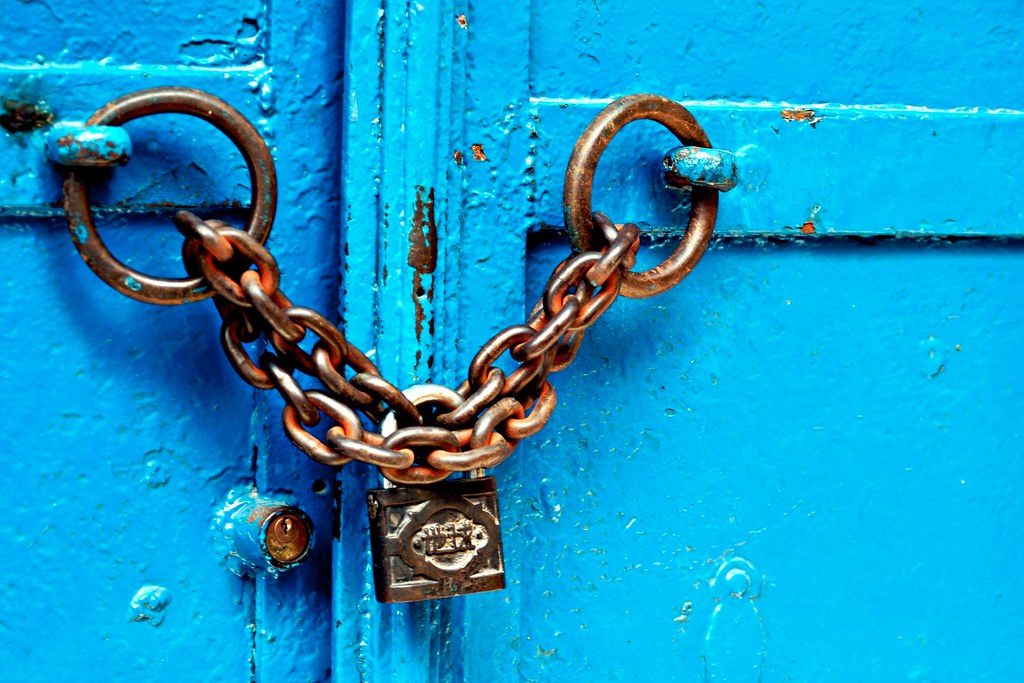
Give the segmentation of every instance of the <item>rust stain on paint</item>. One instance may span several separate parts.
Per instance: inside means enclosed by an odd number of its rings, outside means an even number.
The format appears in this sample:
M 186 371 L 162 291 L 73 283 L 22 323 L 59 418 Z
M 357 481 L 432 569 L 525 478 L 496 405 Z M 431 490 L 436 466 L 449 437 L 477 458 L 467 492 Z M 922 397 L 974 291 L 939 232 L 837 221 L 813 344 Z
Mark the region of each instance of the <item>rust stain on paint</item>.
M 0 116 L 0 127 L 10 133 L 20 133 L 29 132 L 52 125 L 54 115 L 39 104 L 19 102 L 14 100 L 6 100 L 3 104 L 3 112 Z
M 813 129 L 821 121 L 823 117 L 817 116 L 815 110 L 811 109 L 789 109 L 780 111 L 782 119 L 788 122 L 807 122 Z
M 464 165 L 464 156 L 462 150 L 453 150 L 453 158 L 456 164 L 460 166 Z
M 468 28 L 468 23 L 467 18 L 465 14 L 459 14 L 456 18 L 458 24 L 461 28 L 466 29 Z
M 414 270 L 412 286 L 412 298 L 415 308 L 415 331 L 418 342 L 422 337 L 426 317 L 423 300 L 433 301 L 433 287 L 431 281 L 424 287 L 424 276 L 435 272 L 437 257 L 437 229 L 435 211 L 435 193 L 433 188 L 427 189 L 422 186 L 416 186 L 415 208 L 409 235 L 409 247 L 407 263 Z M 429 325 L 432 333 L 433 323 L 432 319 Z M 421 354 L 417 351 L 417 365 Z
M 800 231 L 804 234 L 814 234 L 816 231 L 814 223 L 812 221 L 808 220 L 800 227 Z
M 811 109 L 790 109 L 790 110 L 781 110 L 781 117 L 787 121 L 809 121 L 813 119 L 815 115 L 815 111 Z
M 484 151 L 483 145 L 479 143 L 473 143 L 471 146 L 473 156 L 476 161 L 487 161 L 488 158 Z

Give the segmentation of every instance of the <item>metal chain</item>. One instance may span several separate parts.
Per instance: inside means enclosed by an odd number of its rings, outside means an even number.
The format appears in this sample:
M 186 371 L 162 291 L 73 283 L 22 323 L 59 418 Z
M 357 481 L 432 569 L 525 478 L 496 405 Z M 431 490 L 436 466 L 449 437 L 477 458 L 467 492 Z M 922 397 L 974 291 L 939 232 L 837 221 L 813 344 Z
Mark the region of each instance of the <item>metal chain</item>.
M 128 297 L 157 304 L 181 304 L 212 296 L 222 318 L 221 341 L 228 360 L 242 378 L 256 388 L 276 390 L 284 398 L 283 423 L 290 440 L 317 462 L 336 467 L 356 459 L 376 466 L 393 482 L 419 484 L 440 481 L 454 472 L 493 467 L 508 457 L 520 440 L 538 432 L 550 418 L 558 399 L 548 377 L 571 365 L 587 331 L 619 296 L 646 297 L 668 290 L 691 272 L 710 242 L 717 213 L 718 189 L 693 186 L 688 226 L 676 248 L 664 262 L 644 272 L 633 272 L 640 232 L 632 223 L 617 227 L 604 215 L 590 212 L 594 172 L 605 148 L 622 127 L 640 119 L 659 122 L 684 145 L 710 148 L 708 137 L 685 107 L 657 95 L 632 95 L 614 101 L 598 114 L 578 140 L 568 163 L 563 200 L 567 231 L 576 252 L 557 265 L 526 322 L 502 329 L 483 345 L 471 361 L 465 381 L 456 390 L 425 384 L 403 392 L 384 378 L 371 360 L 347 340 L 342 330 L 314 310 L 296 305 L 280 290 L 280 272 L 276 261 L 264 246 L 276 212 L 276 173 L 271 153 L 251 122 L 225 102 L 203 91 L 174 87 L 146 89 L 120 97 L 96 111 L 86 123 L 92 126 L 116 126 L 151 114 L 174 113 L 198 117 L 218 127 L 240 151 L 249 170 L 252 205 L 245 231 L 179 211 L 174 220 L 184 237 L 183 258 L 189 279 L 156 278 L 134 270 L 109 253 L 93 221 L 86 176 L 73 166 L 65 167 L 64 206 L 71 237 L 86 262 L 105 281 Z M 325 420 L 330 423 L 322 440 L 309 430 Z M 515 365 L 508 373 L 494 364 L 507 354 Z M 257 358 L 249 351 L 256 342 L 261 350 Z
M 436 483 L 453 473 L 493 467 L 505 460 L 522 439 L 540 431 L 552 415 L 558 398 L 548 376 L 571 365 L 585 333 L 619 296 L 623 274 L 631 268 L 640 242 L 636 225 L 616 226 L 600 212 L 592 215 L 604 243 L 602 249 L 574 254 L 558 264 L 525 324 L 509 326 L 489 339 L 471 360 L 466 380 L 454 392 L 440 387 L 415 401 L 385 379 L 365 354 L 347 341 L 343 331 L 315 310 L 295 305 L 280 289 L 280 272 L 275 258 L 253 237 L 220 221 L 204 220 L 183 210 L 174 219 L 185 240 L 182 254 L 189 274 L 201 276 L 215 292 L 215 302 L 222 318 L 221 341 L 226 357 L 242 379 L 256 388 L 276 390 L 286 402 L 281 416 L 286 434 L 297 447 L 319 463 L 337 468 L 355 459 L 378 467 L 390 481 L 407 484 Z M 359 413 L 378 426 L 389 411 L 394 415 L 394 430 L 385 435 L 365 428 Z M 517 366 L 508 375 L 494 364 L 507 352 Z M 331 424 L 323 441 L 308 430 L 326 418 Z M 262 340 L 266 350 L 255 360 L 245 346 Z M 317 389 L 304 388 L 297 377 L 303 375 L 320 382 Z

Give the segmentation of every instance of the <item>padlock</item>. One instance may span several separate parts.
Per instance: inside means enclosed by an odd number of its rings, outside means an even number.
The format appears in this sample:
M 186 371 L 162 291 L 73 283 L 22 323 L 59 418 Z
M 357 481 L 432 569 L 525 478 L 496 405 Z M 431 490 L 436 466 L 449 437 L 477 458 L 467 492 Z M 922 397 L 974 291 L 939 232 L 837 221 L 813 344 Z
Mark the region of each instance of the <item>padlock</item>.
M 449 480 L 423 487 L 404 486 L 371 490 L 367 494 L 374 579 L 377 598 L 380 602 L 395 603 L 434 599 L 501 589 L 505 587 L 505 579 L 496 483 L 492 476 Z

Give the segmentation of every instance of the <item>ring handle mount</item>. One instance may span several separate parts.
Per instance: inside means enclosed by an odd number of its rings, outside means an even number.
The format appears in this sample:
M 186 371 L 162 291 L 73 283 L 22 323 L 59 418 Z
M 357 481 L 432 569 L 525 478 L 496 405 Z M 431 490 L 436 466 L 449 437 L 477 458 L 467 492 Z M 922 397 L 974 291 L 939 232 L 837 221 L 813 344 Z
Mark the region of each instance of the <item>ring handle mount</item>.
M 600 158 L 610 142 L 625 125 L 637 120 L 650 120 L 658 122 L 672 133 L 683 146 L 712 147 L 708 137 L 689 111 L 680 104 L 661 96 L 650 94 L 639 94 L 621 98 L 608 105 L 582 133 L 575 146 L 567 167 L 563 198 L 565 224 L 574 249 L 581 252 L 592 249 L 594 227 L 591 206 L 594 176 Z M 661 264 L 643 272 L 628 271 L 623 274 L 621 294 L 631 298 L 647 298 L 663 292 L 677 284 L 692 271 L 706 250 L 713 232 L 718 206 L 718 191 L 710 188 L 693 186 L 692 190 L 690 218 L 684 235 L 673 253 Z
M 85 124 L 91 126 L 119 126 L 129 121 L 151 115 L 169 113 L 189 115 L 207 121 L 227 136 L 243 156 L 250 177 L 251 205 L 246 231 L 260 243 L 266 242 L 276 210 L 277 188 L 276 170 L 268 147 L 256 129 L 242 114 L 222 100 L 201 90 L 179 87 L 158 87 L 138 91 L 113 100 L 95 112 Z M 151 276 L 131 268 L 114 256 L 104 244 L 93 219 L 85 176 L 81 169 L 67 166 L 63 185 L 64 207 L 71 236 L 82 258 L 99 277 L 116 290 L 134 299 L 152 304 L 175 305 L 207 299 L 215 293 L 200 277 L 180 278 L 163 278 Z

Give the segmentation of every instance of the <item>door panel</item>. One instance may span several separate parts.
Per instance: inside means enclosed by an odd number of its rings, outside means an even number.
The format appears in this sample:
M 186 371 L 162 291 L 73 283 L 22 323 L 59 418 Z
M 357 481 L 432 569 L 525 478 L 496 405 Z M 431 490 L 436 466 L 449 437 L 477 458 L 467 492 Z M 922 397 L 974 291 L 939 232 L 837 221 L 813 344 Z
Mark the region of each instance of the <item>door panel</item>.
M 114 97 L 148 86 L 179 85 L 207 89 L 240 109 L 266 136 L 278 163 L 281 202 L 270 247 L 285 265 L 285 281 L 302 303 L 335 312 L 339 263 L 338 162 L 342 8 L 330 1 L 272 8 L 262 3 L 108 3 L 103 11 L 88 3 L 0 1 L 0 105 L 39 111 L 41 127 L 0 131 L 0 243 L 7 257 L 0 314 L 7 353 L 0 362 L 5 401 L 0 443 L 9 471 L 0 490 L 14 510 L 11 571 L 5 573 L 0 622 L 0 652 L 7 656 L 4 681 L 118 680 L 229 681 L 330 680 L 331 660 L 330 565 L 334 508 L 333 473 L 297 456 L 279 429 L 280 402 L 259 396 L 238 379 L 218 348 L 219 319 L 209 303 L 167 309 L 130 302 L 98 281 L 76 255 L 59 208 L 59 175 L 42 153 L 48 121 L 80 120 Z M 164 276 L 181 274 L 180 239 L 170 220 L 175 207 L 240 222 L 250 193 L 242 159 L 214 128 L 186 117 L 164 115 L 127 124 L 136 154 L 94 187 L 97 222 L 111 250 L 138 269 Z M 214 520 L 230 494 L 255 488 L 265 496 L 293 501 L 311 515 L 318 530 L 314 554 L 304 566 L 278 578 L 239 578 L 226 567 L 227 546 Z
M 721 201 L 716 231 L 720 234 L 766 234 L 788 236 L 821 233 L 868 236 L 889 235 L 969 235 L 1020 236 L 1024 230 L 1021 210 L 1006 198 L 1024 188 L 1013 157 L 1005 152 L 1016 147 L 1024 131 L 1024 117 L 1018 112 L 917 111 L 897 106 L 798 105 L 699 101 L 686 104 L 710 134 L 713 145 L 736 151 L 742 171 L 739 187 Z M 594 203 L 611 215 L 648 223 L 657 234 L 679 234 L 689 210 L 687 196 L 667 194 L 659 179 L 663 155 L 676 144 L 657 123 L 640 122 L 627 128 L 610 144 L 595 177 Z M 537 185 L 536 220 L 543 226 L 558 228 L 562 222 L 561 188 L 566 165 L 577 137 L 608 100 L 582 102 L 561 98 L 545 98 L 534 103 L 537 122 Z
M 969 678 L 1014 681 L 1024 668 L 1012 645 L 1021 635 L 1010 620 L 1022 605 L 1000 586 L 1001 569 L 1022 559 L 1007 535 L 1019 514 L 1020 466 L 1002 455 L 1020 450 L 1020 420 L 1008 407 L 1022 370 L 1014 354 L 1022 321 L 1009 301 L 1021 283 L 1018 210 L 1011 198 L 1018 179 L 1006 150 L 1020 150 L 1018 91 L 1008 84 L 1019 12 L 1011 7 L 857 9 L 834 4 L 708 9 L 661 3 L 576 2 L 556 7 L 453 3 L 421 13 L 384 8 L 380 65 L 351 55 L 350 89 L 375 78 L 432 79 L 443 110 L 463 114 L 429 140 L 433 190 L 438 248 L 447 263 L 434 274 L 434 331 L 418 356 L 438 360 L 412 377 L 457 383 L 478 345 L 503 326 L 522 320 L 567 245 L 561 233 L 561 175 L 577 134 L 616 95 L 653 90 L 686 102 L 717 144 L 740 154 L 741 186 L 721 200 L 720 237 L 695 273 L 676 290 L 654 301 L 620 301 L 588 337 L 576 366 L 554 379 L 561 399 L 553 422 L 500 467 L 509 590 L 427 606 L 369 606 L 366 623 L 340 640 L 339 660 L 362 642 L 362 677 L 410 680 L 571 680 L 594 673 L 612 679 L 861 680 Z M 594 205 L 617 219 L 649 222 L 646 264 L 655 263 L 684 229 L 688 197 L 665 190 L 659 179 L 662 155 L 676 142 L 655 124 L 638 124 L 614 141 L 598 172 Z M 441 51 L 444 68 L 419 67 L 390 41 L 423 29 L 419 22 L 453 33 L 453 49 L 396 40 L 414 51 Z M 411 274 L 389 267 L 385 286 L 398 288 L 379 324 L 415 328 Z M 407 244 L 414 198 L 385 191 L 376 210 L 391 206 L 382 239 Z M 404 111 L 385 91 L 377 103 L 383 121 Z M 361 507 L 354 503 L 344 534 L 362 537 Z M 350 602 L 365 592 L 365 575 L 351 569 Z M 361 475 L 346 472 L 346 487 L 361 490 Z M 443 20 L 450 9 L 464 32 Z M 346 183 L 359 188 L 359 170 Z
M 519 460 L 546 465 L 513 467 L 525 478 L 510 509 L 521 565 L 521 654 L 527 679 L 561 680 L 589 672 L 620 680 L 652 678 L 669 672 L 725 680 L 770 680 L 1019 679 L 1023 669 L 1014 643 L 1024 634 L 1014 617 L 1022 605 L 1001 586 L 1005 568 L 1024 560 L 1019 544 L 1005 541 L 1020 515 L 1021 472 L 1009 455 L 1019 449 L 1019 423 L 1011 408 L 1024 372 L 1018 357 L 1024 326 L 1010 293 L 1024 286 L 1020 249 L 992 249 L 983 244 L 893 244 L 870 247 L 855 243 L 774 246 L 732 240 L 720 243 L 686 285 L 661 298 L 617 305 L 587 339 L 587 349 L 559 385 L 561 411 L 536 445 L 532 443 Z M 531 248 L 530 283 L 538 289 L 561 254 L 562 243 L 545 240 Z M 963 615 L 951 629 L 949 613 Z
M 1024 65 L 1024 57 L 1018 49 L 1021 33 L 1019 2 L 1004 0 L 980 5 L 960 0 L 939 4 L 918 1 L 905 3 L 801 2 L 777 6 L 750 0 L 735 0 L 714 5 L 677 3 L 670 0 L 572 2 L 553 9 L 542 3 L 533 3 L 531 39 L 532 94 L 539 97 L 605 98 L 610 94 L 651 90 L 678 99 L 877 105 L 891 104 L 941 108 L 968 107 L 1021 109 L 1024 95 L 1013 81 Z

